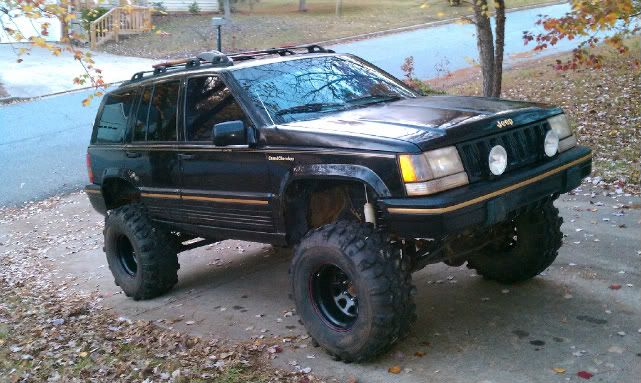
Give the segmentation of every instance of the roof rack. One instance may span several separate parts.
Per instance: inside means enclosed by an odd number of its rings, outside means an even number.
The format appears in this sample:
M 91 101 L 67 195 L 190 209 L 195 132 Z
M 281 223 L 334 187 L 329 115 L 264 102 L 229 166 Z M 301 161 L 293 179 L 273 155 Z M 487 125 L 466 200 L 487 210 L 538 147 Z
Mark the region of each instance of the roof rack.
M 302 45 L 300 46 L 286 46 L 278 48 L 271 48 L 263 50 L 241 52 L 228 55 L 231 58 L 236 61 L 240 61 L 259 58 L 272 55 L 287 56 L 302 53 L 335 53 L 334 51 L 318 45 Z M 301 50 L 305 52 L 297 52 Z
M 278 48 L 271 48 L 263 50 L 240 52 L 227 55 L 218 51 L 211 51 L 201 53 L 195 57 L 164 62 L 151 66 L 155 69 L 151 71 L 143 71 L 135 73 L 131 78 L 130 82 L 138 81 L 150 76 L 145 75 L 158 75 L 166 73 L 168 70 L 185 69 L 192 69 L 207 65 L 217 67 L 224 67 L 233 65 L 234 61 L 242 61 L 262 58 L 274 55 L 285 56 L 294 55 L 302 53 L 335 53 L 334 51 L 318 45 L 302 45 L 300 46 L 286 46 Z

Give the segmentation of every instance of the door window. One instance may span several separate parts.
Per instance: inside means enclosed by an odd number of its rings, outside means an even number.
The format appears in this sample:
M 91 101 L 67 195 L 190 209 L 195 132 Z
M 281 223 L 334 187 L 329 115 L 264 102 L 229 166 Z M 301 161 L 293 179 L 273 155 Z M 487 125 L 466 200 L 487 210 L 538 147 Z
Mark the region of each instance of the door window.
M 125 92 L 123 93 L 107 95 L 95 131 L 94 143 L 120 143 L 124 141 L 127 127 L 127 123 L 130 112 L 132 108 L 133 98 L 133 92 Z
M 173 141 L 177 140 L 177 104 L 180 82 L 178 81 L 172 81 L 144 88 L 141 97 L 134 126 L 134 141 Z
M 210 76 L 210 77 L 189 78 L 187 88 L 185 118 L 186 132 L 188 141 L 212 141 L 212 130 L 215 124 L 228 121 L 241 120 L 248 126 L 248 120 L 240 107 L 225 84 L 217 77 Z

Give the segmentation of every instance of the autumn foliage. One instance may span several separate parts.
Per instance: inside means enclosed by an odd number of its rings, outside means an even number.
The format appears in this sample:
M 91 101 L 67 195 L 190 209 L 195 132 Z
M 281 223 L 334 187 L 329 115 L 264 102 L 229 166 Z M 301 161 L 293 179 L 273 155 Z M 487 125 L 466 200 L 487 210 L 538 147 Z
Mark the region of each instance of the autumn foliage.
M 81 74 L 73 79 L 74 84 L 81 85 L 88 85 L 95 88 L 95 92 L 82 102 L 87 106 L 94 96 L 100 96 L 105 85 L 101 70 L 96 67 L 91 52 L 79 48 L 72 43 L 82 37 L 68 32 L 67 26 L 76 16 L 71 9 L 71 0 L 60 0 L 55 3 L 44 0 L 5 0 L 0 7 L 0 12 L 5 14 L 5 21 L 0 25 L 11 39 L 21 42 L 28 42 L 28 44 L 22 44 L 15 50 L 17 62 L 22 62 L 24 57 L 34 48 L 48 49 L 55 57 L 65 53 L 72 55 L 82 69 Z M 60 43 L 47 41 L 49 34 L 50 22 L 34 22 L 38 20 L 47 19 L 57 18 L 62 26 Z M 27 18 L 30 22 L 30 30 L 26 31 L 22 29 L 17 21 L 18 18 Z M 39 26 L 39 30 L 34 30 L 35 26 Z
M 622 54 L 627 54 L 629 49 L 626 43 L 627 38 L 641 31 L 639 16 L 641 12 L 641 0 L 571 0 L 572 10 L 561 18 L 554 18 L 544 15 L 540 16 L 537 25 L 543 25 L 544 33 L 534 34 L 526 30 L 523 36 L 525 44 L 532 42 L 536 43 L 535 50 L 540 51 L 554 45 L 562 39 L 582 39 L 574 50 L 571 59 L 564 61 L 557 61 L 556 69 L 562 70 L 575 69 L 582 65 L 598 68 L 602 66 L 602 56 L 593 53 L 592 49 L 601 43 L 607 44 Z M 640 65 L 637 59 L 636 66 Z

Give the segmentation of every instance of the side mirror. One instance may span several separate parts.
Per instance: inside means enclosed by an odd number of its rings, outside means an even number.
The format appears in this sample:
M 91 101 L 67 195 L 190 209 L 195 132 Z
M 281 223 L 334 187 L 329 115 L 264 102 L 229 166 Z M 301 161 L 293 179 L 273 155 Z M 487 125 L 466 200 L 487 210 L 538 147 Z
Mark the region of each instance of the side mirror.
M 218 146 L 241 145 L 247 145 L 247 132 L 243 121 L 236 120 L 234 121 L 230 121 L 219 123 L 214 125 L 212 133 L 213 141 L 214 145 Z

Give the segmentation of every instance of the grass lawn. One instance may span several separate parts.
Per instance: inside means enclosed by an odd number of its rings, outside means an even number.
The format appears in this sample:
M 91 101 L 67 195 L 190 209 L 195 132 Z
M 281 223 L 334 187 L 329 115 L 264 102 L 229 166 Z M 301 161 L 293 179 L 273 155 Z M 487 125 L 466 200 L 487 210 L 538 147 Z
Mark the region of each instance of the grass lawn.
M 226 51 L 235 51 L 316 42 L 452 18 L 472 14 L 471 4 L 464 2 L 460 7 L 450 7 L 447 0 L 344 0 L 342 17 L 335 16 L 335 0 L 308 0 L 308 12 L 298 12 L 298 0 L 261 0 L 250 8 L 247 2 L 243 2 L 232 16 L 234 24 L 224 27 L 223 46 Z M 108 43 L 100 49 L 117 54 L 157 58 L 166 57 L 175 57 L 215 48 L 214 30 L 210 22 L 212 15 L 196 15 L 187 14 L 155 17 L 154 24 L 160 32 L 129 37 L 118 43 Z M 507 0 L 507 7 L 517 7 L 548 2 L 551 0 Z
M 611 48 L 601 47 L 597 51 L 604 56 L 603 69 L 582 68 L 574 71 L 559 72 L 551 68 L 556 59 L 566 60 L 570 55 L 558 55 L 522 63 L 504 73 L 502 97 L 507 98 L 543 102 L 561 106 L 570 117 L 580 144 L 590 146 L 593 150 L 593 177 L 600 177 L 602 185 L 612 191 L 619 189 L 635 193 L 640 192 L 641 122 L 641 69 L 637 61 L 641 54 L 641 44 L 637 38 L 632 43 L 630 54 L 625 56 L 615 53 Z M 443 87 L 445 91 L 451 94 L 480 95 L 480 77 L 473 73 L 474 81 L 467 81 L 463 78 L 455 79 L 456 84 Z

